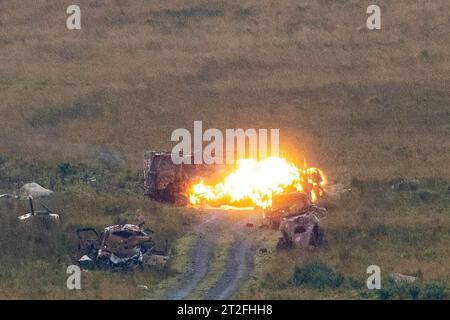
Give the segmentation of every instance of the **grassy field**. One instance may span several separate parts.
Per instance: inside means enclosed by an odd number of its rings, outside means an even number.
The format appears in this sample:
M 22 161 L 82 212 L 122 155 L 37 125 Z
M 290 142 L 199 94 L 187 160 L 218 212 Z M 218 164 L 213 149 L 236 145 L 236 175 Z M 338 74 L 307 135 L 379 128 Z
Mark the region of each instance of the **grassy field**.
M 384 276 L 390 272 L 421 273 L 426 281 L 437 280 L 448 284 L 450 280 L 448 249 L 450 224 L 449 198 L 446 192 L 450 179 L 450 37 L 449 1 L 443 0 L 421 2 L 377 0 L 382 10 L 382 30 L 369 32 L 365 27 L 368 1 L 352 0 L 243 0 L 239 1 L 199 0 L 81 0 L 82 31 L 67 31 L 65 23 L 68 0 L 0 1 L 0 157 L 6 161 L 2 166 L 2 191 L 14 189 L 24 182 L 35 181 L 59 191 L 54 202 L 64 213 L 61 229 L 50 235 L 43 231 L 37 234 L 16 225 L 16 216 L 26 208 L 14 202 L 1 200 L 1 297 L 73 297 L 71 292 L 57 290 L 65 280 L 66 248 L 71 242 L 66 232 L 79 225 L 105 226 L 140 210 L 150 226 L 173 240 L 181 236 L 189 219 L 177 210 L 144 200 L 138 187 L 143 151 L 147 149 L 171 149 L 170 134 L 176 128 L 193 129 L 193 120 L 204 120 L 204 127 L 227 128 L 280 128 L 281 150 L 295 161 L 306 158 L 309 164 L 322 168 L 331 181 L 352 185 L 352 192 L 332 205 L 329 216 L 322 222 L 328 241 L 327 246 L 314 252 L 272 254 L 259 269 L 258 281 L 249 285 L 239 296 L 288 298 L 362 297 L 357 290 L 299 287 L 292 282 L 295 267 L 315 259 L 358 282 L 366 278 L 365 269 L 369 264 L 380 264 Z M 83 294 L 92 298 L 115 298 L 121 295 L 114 288 L 127 287 L 126 297 L 140 296 L 136 285 L 144 280 L 159 282 L 165 275 L 149 271 L 148 276 L 132 275 L 129 280 L 113 274 L 89 275 L 95 289 Z M 71 163 L 77 172 L 106 178 L 105 182 L 90 186 L 77 173 L 61 179 L 60 163 Z M 397 178 L 420 179 L 420 188 L 415 191 L 393 191 L 389 182 Z M 39 237 L 58 237 L 55 247 L 33 247 L 48 241 Z M 425 190 L 432 194 L 423 201 L 419 193 Z
M 56 193 L 49 198 L 40 200 L 55 212 L 60 214 L 60 222 L 56 224 L 38 220 L 27 223 L 20 223 L 16 217 L 29 211 L 28 202 L 14 199 L 0 199 L 0 208 L 2 222 L 0 229 L 0 298 L 17 299 L 29 298 L 34 299 L 130 299 L 144 297 L 148 293 L 137 286 L 144 285 L 153 290 L 162 281 L 176 274 L 176 265 L 171 264 L 166 268 L 145 268 L 143 272 L 129 272 L 125 273 L 101 271 L 82 272 L 82 291 L 69 291 L 66 287 L 67 274 L 66 269 L 78 259 L 76 229 L 83 227 L 93 227 L 100 231 L 108 225 L 120 223 L 137 223 L 145 222 L 146 226 L 155 232 L 153 237 L 158 247 L 164 249 L 166 239 L 172 248 L 176 240 L 183 236 L 192 220 L 192 214 L 188 214 L 182 209 L 157 204 L 142 197 L 142 178 L 140 172 L 102 167 L 90 167 L 82 165 L 74 165 L 62 175 L 62 169 L 69 166 L 65 163 L 55 167 L 41 163 L 29 163 L 22 161 L 9 161 L 3 159 L 0 166 L 0 193 L 9 192 L 26 182 L 33 181 L 47 187 L 52 186 Z M 39 201 L 35 201 L 36 209 L 39 209 Z
M 321 221 L 326 243 L 316 249 L 298 250 L 276 253 L 274 244 L 278 233 L 273 233 L 269 248 L 269 254 L 257 254 L 256 261 L 255 278 L 248 282 L 237 296 L 241 298 L 254 298 L 297 299 L 301 298 L 318 299 L 337 299 L 386 298 L 403 299 L 450 297 L 450 281 L 448 249 L 450 245 L 450 197 L 447 191 L 448 181 L 424 181 L 414 190 L 404 190 L 392 189 L 393 181 L 353 181 L 352 190 L 333 203 L 322 203 L 330 210 Z M 371 265 L 377 265 L 381 268 L 382 290 L 369 291 L 366 286 L 366 268 Z M 391 273 L 400 273 L 416 276 L 420 279 L 416 285 L 393 285 L 390 281 Z M 312 269 L 306 274 L 309 281 L 295 282 L 295 267 Z M 332 274 L 320 272 L 324 265 L 343 278 L 342 283 L 334 284 Z

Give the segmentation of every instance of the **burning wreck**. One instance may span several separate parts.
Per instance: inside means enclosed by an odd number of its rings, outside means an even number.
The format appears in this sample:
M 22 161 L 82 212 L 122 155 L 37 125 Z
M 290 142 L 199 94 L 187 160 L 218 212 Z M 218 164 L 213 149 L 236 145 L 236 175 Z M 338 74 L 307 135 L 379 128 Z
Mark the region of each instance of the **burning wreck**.
M 321 169 L 315 168 L 299 168 L 284 159 L 276 157 L 271 157 L 260 160 L 248 159 L 238 159 L 236 166 L 197 164 L 183 164 L 176 165 L 172 162 L 171 153 L 151 151 L 146 154 L 144 160 L 144 180 L 145 194 L 153 199 L 197 207 L 204 205 L 214 206 L 231 205 L 239 207 L 250 206 L 265 209 L 272 207 L 272 199 L 274 195 L 292 192 L 304 193 L 313 204 L 324 194 L 323 187 L 327 181 Z
M 177 165 L 173 164 L 170 152 L 150 152 L 145 155 L 144 167 L 146 195 L 161 201 L 167 201 L 193 207 L 200 207 L 204 206 L 219 207 L 224 205 L 236 207 L 250 207 L 262 209 L 264 221 L 272 228 L 280 230 L 281 237 L 277 247 L 281 249 L 296 246 L 305 247 L 318 245 L 322 239 L 319 227 L 319 219 L 326 211 L 314 204 L 324 195 L 326 177 L 319 168 L 298 167 L 284 159 L 276 157 L 271 157 L 260 160 L 248 159 L 238 160 L 236 166 L 183 164 Z
M 83 228 L 76 231 L 78 239 L 78 250 L 81 257 L 78 261 L 82 267 L 89 268 L 96 266 L 103 268 L 119 269 L 123 270 L 130 269 L 145 265 L 165 265 L 168 260 L 168 254 L 167 241 L 165 250 L 157 250 L 150 234 L 152 231 L 148 229 L 144 230 L 142 225 L 125 224 L 106 227 L 100 235 L 94 228 Z
M 188 193 L 189 187 L 204 176 L 216 176 L 223 168 L 223 166 L 214 165 L 196 164 L 183 164 L 175 165 L 172 160 L 170 152 L 158 151 L 150 151 L 144 154 L 144 194 L 153 199 L 159 201 L 163 201 L 185 206 L 189 204 L 189 197 Z M 192 157 L 192 155 L 186 155 L 186 157 Z

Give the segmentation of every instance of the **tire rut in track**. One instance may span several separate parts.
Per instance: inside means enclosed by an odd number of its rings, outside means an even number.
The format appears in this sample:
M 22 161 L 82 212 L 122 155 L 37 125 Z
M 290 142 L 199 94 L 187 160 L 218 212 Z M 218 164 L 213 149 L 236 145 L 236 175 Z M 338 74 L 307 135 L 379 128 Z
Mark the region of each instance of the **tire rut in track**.
M 212 211 L 205 214 L 202 221 L 194 228 L 196 237 L 188 253 L 190 260 L 187 269 L 178 285 L 174 288 L 170 289 L 167 295 L 167 299 L 177 300 L 184 299 L 195 293 L 198 288 L 200 283 L 207 277 L 211 262 L 217 248 L 218 238 L 225 232 L 230 234 L 233 238 L 232 243 L 228 251 L 223 272 L 218 278 L 216 282 L 209 286 L 204 295 L 203 299 L 216 299 L 220 300 L 229 298 L 238 290 L 240 285 L 249 275 L 253 267 L 254 247 L 253 242 L 252 231 L 245 226 L 245 222 L 252 220 L 247 218 L 242 218 L 234 219 L 228 211 Z

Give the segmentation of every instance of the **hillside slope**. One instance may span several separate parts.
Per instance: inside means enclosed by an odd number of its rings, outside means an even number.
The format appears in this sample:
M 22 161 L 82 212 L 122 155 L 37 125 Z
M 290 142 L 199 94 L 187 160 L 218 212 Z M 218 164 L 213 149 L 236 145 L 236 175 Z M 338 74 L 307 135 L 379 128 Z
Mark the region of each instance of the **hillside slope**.
M 62 216 L 59 227 L 18 225 L 17 216 L 26 212 L 26 203 L 4 198 L 0 202 L 0 284 L 0 298 L 93 298 L 97 299 L 138 298 L 163 295 L 164 284 L 176 281 L 179 270 L 185 270 L 193 227 L 199 220 L 193 210 L 157 204 L 142 196 L 142 155 L 146 149 L 171 149 L 171 132 L 179 127 L 193 130 L 193 120 L 204 120 L 204 128 L 280 128 L 282 153 L 296 162 L 304 161 L 323 170 L 331 182 L 345 183 L 353 189 L 338 200 L 322 204 L 330 210 L 320 223 L 327 242 L 316 250 L 275 252 L 277 231 L 256 229 L 262 245 L 251 252 L 228 249 L 229 239 L 211 231 L 212 242 L 221 244 L 203 282 L 199 281 L 195 297 L 199 297 L 219 279 L 220 284 L 234 278 L 233 291 L 238 298 L 449 298 L 450 290 L 449 254 L 450 240 L 450 163 L 450 2 L 446 0 L 419 1 L 397 0 L 376 0 L 382 11 L 382 30 L 366 30 L 367 0 L 81 0 L 82 31 L 66 30 L 66 10 L 72 0 L 0 1 L 0 194 L 9 193 L 31 180 L 55 191 L 54 206 Z M 127 275 L 105 272 L 86 273 L 80 293 L 65 290 L 66 270 L 76 251 L 75 228 L 90 225 L 100 230 L 113 223 L 138 223 L 141 218 L 155 230 L 159 241 L 168 240 L 174 247 L 171 268 Z M 392 271 L 421 276 L 421 284 L 403 288 L 388 287 L 375 294 L 365 288 L 367 265 L 378 264 L 386 278 Z M 233 270 L 234 256 L 254 260 L 250 277 L 218 277 L 223 270 Z M 415 190 L 392 188 L 401 181 L 414 179 Z M 294 282 L 306 274 L 309 283 Z M 242 275 L 250 269 L 239 265 Z M 142 285 L 147 285 L 152 292 L 143 292 Z M 224 296 L 214 289 L 211 296 Z
M 378 1 L 382 9 L 382 30 L 370 32 L 365 28 L 367 4 L 358 0 L 339 1 L 317 0 L 291 1 L 203 1 L 83 0 L 79 2 L 82 12 L 82 31 L 68 31 L 65 26 L 66 10 L 71 1 L 53 1 L 0 2 L 0 90 L 2 98 L 0 105 L 0 154 L 29 159 L 95 161 L 105 148 L 118 157 L 129 167 L 140 168 L 143 150 L 154 148 L 171 148 L 170 135 L 174 129 L 182 127 L 192 130 L 193 120 L 203 120 L 206 127 L 229 128 L 281 128 L 281 144 L 299 159 L 304 156 L 312 163 L 320 165 L 332 178 L 341 179 L 355 177 L 389 177 L 393 175 L 438 176 L 448 177 L 450 78 L 449 2 L 442 0 L 413 4 L 409 1 Z

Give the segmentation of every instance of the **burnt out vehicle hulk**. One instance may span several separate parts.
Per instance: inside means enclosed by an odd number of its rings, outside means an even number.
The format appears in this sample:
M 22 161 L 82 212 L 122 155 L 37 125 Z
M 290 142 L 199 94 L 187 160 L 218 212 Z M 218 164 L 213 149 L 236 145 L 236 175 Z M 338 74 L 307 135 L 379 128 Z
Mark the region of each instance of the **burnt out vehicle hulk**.
M 323 208 L 313 205 L 309 205 L 302 210 L 296 213 L 292 213 L 282 218 L 280 224 L 279 231 L 280 229 L 281 236 L 277 245 L 277 249 L 283 249 L 295 247 L 300 247 L 302 248 L 319 246 L 324 240 L 323 233 L 319 227 L 319 218 L 325 214 L 326 210 Z
M 204 178 L 211 178 L 221 173 L 225 166 L 219 165 L 194 164 L 193 155 L 184 155 L 184 157 L 191 159 L 190 164 L 174 164 L 171 158 L 171 152 L 159 151 L 149 151 L 144 154 L 144 194 L 153 199 L 159 201 L 170 202 L 179 205 L 188 205 L 187 191 L 190 185 Z
M 281 236 L 277 245 L 278 250 L 296 247 L 314 247 L 320 245 L 323 241 L 323 234 L 319 227 L 320 218 L 326 214 L 326 209 L 312 204 L 307 194 L 302 192 L 294 192 L 274 195 L 272 201 L 273 206 L 265 212 L 265 219 L 270 227 L 280 231 Z
M 264 213 L 264 219 L 267 224 L 273 229 L 278 229 L 280 225 L 282 218 L 291 214 L 299 212 L 303 210 L 312 204 L 307 194 L 302 192 L 291 192 L 289 193 L 275 194 L 272 198 L 272 207 L 268 208 Z
M 168 259 L 167 242 L 165 250 L 156 250 L 155 245 L 151 236 L 152 231 L 148 229 L 144 230 L 141 224 L 140 226 L 129 224 L 123 225 L 115 225 L 107 227 L 99 234 L 94 228 L 83 228 L 76 231 L 78 238 L 78 250 L 80 258 L 80 264 L 91 263 L 100 268 L 125 269 L 130 269 L 147 264 L 151 265 L 160 264 L 164 264 Z

